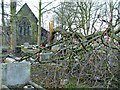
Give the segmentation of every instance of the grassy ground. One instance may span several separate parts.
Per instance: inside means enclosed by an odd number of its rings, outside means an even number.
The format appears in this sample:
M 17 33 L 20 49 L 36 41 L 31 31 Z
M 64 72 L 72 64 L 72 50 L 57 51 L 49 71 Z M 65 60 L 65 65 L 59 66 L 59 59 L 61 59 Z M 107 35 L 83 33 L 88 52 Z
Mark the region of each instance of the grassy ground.
M 48 65 L 47 65 L 35 64 L 37 65 L 32 65 L 31 72 L 31 77 L 32 81 L 38 84 L 38 85 L 42 85 L 44 87 L 52 87 L 53 74 L 52 76 L 54 68 L 55 67 L 52 67 Z M 49 76 L 48 74 L 49 71 Z M 50 70 L 51 70 L 51 71 L 50 72 Z
M 31 78 L 33 82 L 37 83 L 37 84 L 42 86 L 46 88 L 46 87 L 49 88 L 57 87 L 62 88 L 70 87 L 73 86 L 71 87 L 76 86 L 72 84 L 75 84 L 77 79 L 77 78 L 70 76 L 70 74 L 61 67 L 55 67 L 58 66 L 54 64 L 52 65 L 51 65 L 47 63 L 48 64 L 40 64 L 32 65 L 31 72 Z M 61 81 L 62 80 L 64 79 L 69 79 L 69 84 L 63 85 Z M 82 82 L 83 80 L 84 79 L 79 80 Z

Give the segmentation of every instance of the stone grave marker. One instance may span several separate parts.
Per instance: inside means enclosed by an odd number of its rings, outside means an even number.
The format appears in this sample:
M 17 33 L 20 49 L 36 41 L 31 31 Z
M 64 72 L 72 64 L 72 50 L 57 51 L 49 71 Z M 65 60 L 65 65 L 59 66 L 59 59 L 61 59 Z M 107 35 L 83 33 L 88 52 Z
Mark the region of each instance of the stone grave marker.
M 12 86 L 23 85 L 27 83 L 30 79 L 30 67 L 31 67 L 30 63 L 26 63 L 28 62 L 24 63 L 2 63 L 2 83 L 7 86 Z

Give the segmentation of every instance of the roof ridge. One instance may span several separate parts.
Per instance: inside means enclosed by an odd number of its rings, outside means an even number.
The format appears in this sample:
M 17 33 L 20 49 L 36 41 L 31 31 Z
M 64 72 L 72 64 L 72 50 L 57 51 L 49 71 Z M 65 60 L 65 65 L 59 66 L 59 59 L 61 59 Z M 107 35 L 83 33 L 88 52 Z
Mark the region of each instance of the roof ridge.
M 37 21 L 38 23 L 38 19 L 35 15 L 30 8 L 27 3 L 25 3 L 16 14 L 16 15 L 21 11 L 22 7 L 23 9 L 26 5 L 27 7 L 31 12 Z

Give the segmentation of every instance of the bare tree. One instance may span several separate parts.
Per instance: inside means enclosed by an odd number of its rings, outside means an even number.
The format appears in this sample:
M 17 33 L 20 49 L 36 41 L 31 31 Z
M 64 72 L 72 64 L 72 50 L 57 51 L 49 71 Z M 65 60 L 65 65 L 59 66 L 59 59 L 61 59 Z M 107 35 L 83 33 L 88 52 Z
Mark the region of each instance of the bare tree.
M 41 8 L 41 4 L 42 4 L 41 0 L 39 2 L 39 19 L 38 23 L 39 21 L 38 30 L 38 36 L 37 41 L 37 45 L 40 46 L 40 41 L 41 43 L 40 39 L 41 41 L 41 15 L 42 17 Z
M 41 19 L 43 15 L 44 14 L 49 11 L 50 11 L 55 8 L 59 6 L 60 5 L 50 8 L 51 9 L 46 9 L 46 7 L 47 7 L 53 3 L 53 2 L 57 0 L 54 0 L 50 2 L 48 2 L 48 4 L 43 7 L 41 7 L 42 5 L 42 0 L 40 0 L 39 3 L 39 10 L 38 8 L 39 12 L 39 19 L 38 32 L 37 41 L 37 45 L 40 46 L 41 44 L 41 20 L 43 19 Z
M 10 14 L 11 12 L 10 21 L 10 41 L 11 45 L 10 46 L 11 50 L 15 50 L 14 49 L 16 45 L 16 33 L 15 24 L 15 20 L 14 20 L 16 17 L 15 18 L 16 14 L 16 0 L 11 0 L 10 3 Z
M 52 35 L 56 37 L 59 33 L 61 35 L 60 39 L 54 41 L 44 48 L 40 48 L 40 49 L 41 50 L 33 55 L 39 54 L 42 50 L 42 52 L 46 52 L 50 51 L 54 54 L 50 60 L 47 62 L 51 62 L 48 65 L 48 63 L 42 66 L 42 60 L 40 64 L 41 73 L 38 74 L 43 75 L 43 77 L 41 80 L 41 84 L 45 84 L 48 80 L 51 87 L 65 87 L 65 85 L 61 86 L 60 83 L 61 80 L 68 79 L 70 84 L 71 83 L 75 85 L 75 87 L 81 87 L 81 83 L 83 84 L 82 85 L 86 84 L 90 87 L 97 88 L 95 87 L 108 88 L 110 87 L 115 88 L 119 88 L 119 57 L 119 50 L 120 52 L 119 45 L 119 31 L 120 33 L 119 26 L 119 6 L 120 1 L 115 1 L 117 2 L 105 2 L 101 4 L 96 3 L 92 2 L 65 2 L 61 3 L 61 7 L 56 8 L 54 11 L 57 17 L 58 22 L 59 26 L 52 33 Z M 48 48 L 51 47 L 55 46 L 58 45 L 58 47 L 56 50 L 53 48 Z M 40 15 L 39 19 L 41 16 L 41 9 L 40 11 Z M 32 56 L 29 56 L 25 58 L 28 58 Z M 41 33 L 38 30 L 39 34 L 38 35 Z M 40 30 L 40 26 L 39 25 L 39 30 Z
M 118 80 L 118 72 L 119 56 L 118 58 L 119 50 L 119 36 L 118 36 L 120 31 L 119 28 L 119 11 L 118 9 L 119 5 L 119 1 L 115 1 L 117 2 L 106 2 L 98 5 L 98 4 L 91 2 L 66 2 L 62 3 L 61 7 L 57 9 L 59 10 L 55 10 L 55 12 L 57 16 L 60 27 L 60 28 L 54 31 L 53 34 L 54 35 L 58 33 L 61 34 L 61 38 L 58 40 L 53 42 L 50 46 L 58 45 L 62 47 L 61 48 L 55 51 L 50 50 L 55 54 L 52 58 L 52 62 L 55 62 L 56 64 L 55 70 L 53 74 L 61 79 L 68 78 L 68 79 L 75 78 L 75 82 L 76 87 L 80 87 L 80 82 L 88 84 L 91 87 L 108 87 L 106 88 L 113 87 L 118 87 L 117 83 L 119 83 L 119 81 L 115 79 L 117 78 Z M 64 76 L 59 77 L 58 72 L 55 71 L 59 69 L 59 70 L 63 70 L 63 72 L 59 72 Z M 58 78 L 54 78 L 55 81 L 53 82 L 55 87 L 58 85 L 57 82 Z
M 4 41 L 4 36 L 3 31 L 4 33 L 5 26 L 4 13 L 4 0 L 1 1 L 2 13 L 2 41 Z M 2 42 L 3 46 L 4 44 L 3 43 L 5 42 Z

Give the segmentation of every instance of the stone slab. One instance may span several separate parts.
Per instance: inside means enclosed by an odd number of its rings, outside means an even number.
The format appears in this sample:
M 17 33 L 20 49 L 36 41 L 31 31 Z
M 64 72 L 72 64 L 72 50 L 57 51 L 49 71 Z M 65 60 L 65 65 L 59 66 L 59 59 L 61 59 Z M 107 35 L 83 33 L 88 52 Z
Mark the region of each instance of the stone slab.
M 31 67 L 30 63 L 26 63 L 28 62 L 24 63 L 2 63 L 2 83 L 7 86 L 13 86 L 26 84 L 30 79 L 30 67 Z

